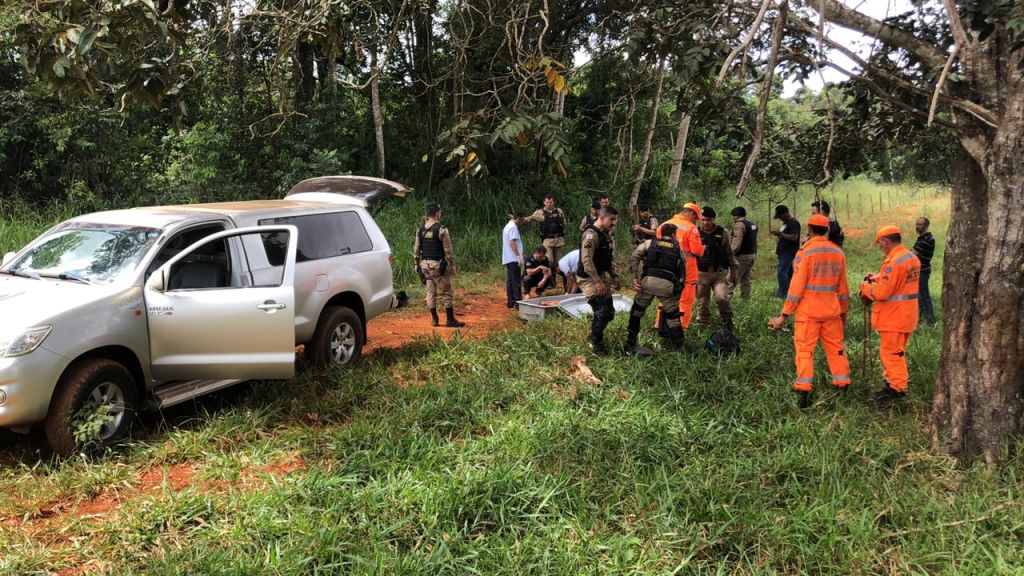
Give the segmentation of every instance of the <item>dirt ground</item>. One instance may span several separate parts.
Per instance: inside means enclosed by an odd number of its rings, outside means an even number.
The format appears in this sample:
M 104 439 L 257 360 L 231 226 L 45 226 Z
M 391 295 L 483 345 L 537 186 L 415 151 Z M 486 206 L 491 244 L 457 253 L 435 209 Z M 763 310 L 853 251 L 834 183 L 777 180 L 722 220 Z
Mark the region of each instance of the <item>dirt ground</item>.
M 476 294 L 464 294 L 456 293 L 455 308 L 457 318 L 467 324 L 465 328 L 455 329 L 443 327 L 444 313 L 440 314 L 441 327 L 432 328 L 429 314 L 422 302 L 416 302 L 409 308 L 391 312 L 375 318 L 368 323 L 368 342 L 364 349 L 364 354 L 385 348 L 398 348 L 419 338 L 440 337 L 447 340 L 453 337 L 457 331 L 461 332 L 463 338 L 482 338 L 494 331 L 512 328 L 520 324 L 516 310 L 505 307 L 505 294 L 503 290 Z

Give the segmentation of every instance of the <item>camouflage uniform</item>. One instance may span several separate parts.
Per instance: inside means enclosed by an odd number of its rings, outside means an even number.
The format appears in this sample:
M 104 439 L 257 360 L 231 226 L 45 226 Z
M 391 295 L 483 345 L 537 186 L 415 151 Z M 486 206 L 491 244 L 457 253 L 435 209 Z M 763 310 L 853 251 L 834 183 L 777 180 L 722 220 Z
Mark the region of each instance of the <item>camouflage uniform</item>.
M 591 225 L 583 232 L 580 251 L 580 262 L 577 274 L 578 284 L 594 313 L 589 338 L 595 353 L 608 353 L 603 343 L 605 328 L 614 318 L 613 294 L 609 283 L 615 276 L 613 268 L 613 248 L 609 237 L 606 232 L 595 225 Z M 603 283 L 606 287 L 604 295 L 598 295 L 598 286 Z
M 427 289 L 426 302 L 428 309 L 436 310 L 438 295 L 444 308 L 449 309 L 453 307 L 453 297 L 452 278 L 454 270 L 454 258 L 449 230 L 434 219 L 428 219 L 417 233 L 414 248 L 414 254 L 416 265 L 425 277 Z M 439 241 L 440 249 L 436 246 Z

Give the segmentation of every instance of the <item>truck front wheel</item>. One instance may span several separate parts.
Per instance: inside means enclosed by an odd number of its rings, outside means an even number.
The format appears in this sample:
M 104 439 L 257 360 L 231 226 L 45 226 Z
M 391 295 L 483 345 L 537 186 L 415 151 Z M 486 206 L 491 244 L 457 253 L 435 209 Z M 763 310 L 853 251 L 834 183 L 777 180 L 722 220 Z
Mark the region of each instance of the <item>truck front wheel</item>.
M 363 325 L 358 315 L 348 307 L 340 306 L 333 306 L 324 310 L 311 340 L 305 347 L 306 358 L 313 367 L 324 368 L 349 365 L 355 363 L 360 358 L 364 340 Z
M 128 434 L 135 420 L 136 392 L 135 382 L 127 369 L 115 361 L 103 358 L 89 358 L 77 362 L 68 369 L 59 383 L 44 424 L 47 440 L 56 454 L 66 456 L 79 449 L 97 445 L 113 444 Z

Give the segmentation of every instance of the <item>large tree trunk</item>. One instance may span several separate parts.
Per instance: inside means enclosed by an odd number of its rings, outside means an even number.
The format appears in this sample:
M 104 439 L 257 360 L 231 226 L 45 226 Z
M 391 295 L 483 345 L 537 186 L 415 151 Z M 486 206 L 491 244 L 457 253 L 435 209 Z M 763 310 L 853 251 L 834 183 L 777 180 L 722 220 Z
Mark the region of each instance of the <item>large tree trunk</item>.
M 314 46 L 304 42 L 299 42 L 296 47 L 296 51 L 293 60 L 295 91 L 296 110 L 303 111 L 307 108 L 308 103 L 313 99 L 315 93 L 316 81 L 314 74 Z
M 673 192 L 677 190 L 681 172 L 681 168 L 684 160 L 689 128 L 691 120 L 691 116 L 688 113 L 682 112 L 678 132 L 673 152 L 673 161 L 671 166 L 667 184 L 668 192 Z
M 663 62 L 659 60 L 655 90 L 651 102 L 651 112 L 642 150 L 640 164 L 633 185 L 628 205 L 631 214 L 637 214 L 637 206 L 640 192 L 650 158 L 654 134 L 657 123 L 657 119 L 664 77 Z
M 983 168 L 961 147 L 953 190 L 952 220 L 943 273 L 943 293 L 944 341 L 933 406 L 932 440 L 934 448 L 942 448 L 966 463 L 980 457 L 990 465 L 1006 457 L 1021 429 L 1024 400 L 1024 220 L 1014 216 L 1024 204 L 1024 122 L 1024 93 L 1011 91 L 1000 126 L 993 141 Z

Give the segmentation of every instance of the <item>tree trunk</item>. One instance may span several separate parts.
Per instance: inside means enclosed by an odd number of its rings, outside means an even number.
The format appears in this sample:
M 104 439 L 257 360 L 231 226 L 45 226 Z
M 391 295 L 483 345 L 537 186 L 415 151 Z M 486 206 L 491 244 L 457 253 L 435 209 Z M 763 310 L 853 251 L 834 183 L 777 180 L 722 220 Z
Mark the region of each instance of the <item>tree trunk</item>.
M 689 128 L 691 118 L 690 114 L 682 113 L 680 121 L 679 128 L 673 152 L 673 160 L 668 178 L 667 187 L 670 192 L 674 192 L 678 187 L 682 165 L 684 160 Z
M 382 113 L 380 104 L 379 85 L 379 77 L 380 71 L 377 65 L 377 58 L 375 50 L 371 57 L 371 73 L 370 90 L 376 148 L 376 154 L 377 174 L 381 177 L 385 177 L 385 154 Z
M 984 169 L 962 147 L 959 152 L 953 190 L 953 214 L 971 214 L 951 221 L 943 275 L 943 346 L 933 405 L 932 443 L 967 464 L 980 456 L 990 465 L 1006 457 L 1021 430 L 1021 418 L 1024 405 L 1024 221 L 1010 216 L 1024 206 L 1024 168 L 1019 161 L 1024 155 L 1024 96 L 1019 92 L 1008 101 L 1002 124 L 991 144 Z
M 664 77 L 663 61 L 659 61 L 655 89 L 651 102 L 651 112 L 641 154 L 641 159 L 633 185 L 628 205 L 628 209 L 632 215 L 638 214 L 637 207 L 640 192 L 650 158 L 654 133 L 657 125 L 657 119 Z
M 296 47 L 296 52 L 294 58 L 294 74 L 296 110 L 303 112 L 314 96 L 316 83 L 314 75 L 314 46 L 300 41 Z

